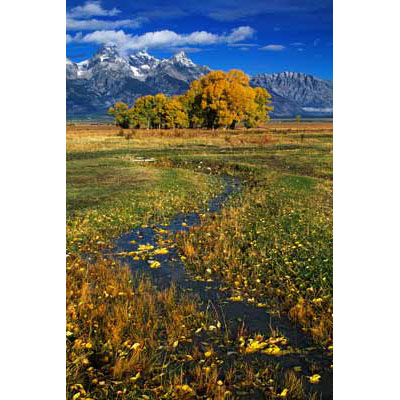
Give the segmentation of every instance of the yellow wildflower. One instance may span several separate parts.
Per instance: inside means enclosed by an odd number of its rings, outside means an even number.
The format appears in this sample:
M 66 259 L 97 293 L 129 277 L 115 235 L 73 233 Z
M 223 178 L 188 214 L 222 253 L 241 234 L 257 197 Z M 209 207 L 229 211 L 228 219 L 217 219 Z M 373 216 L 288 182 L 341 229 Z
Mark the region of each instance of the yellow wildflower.
M 286 389 L 282 389 L 284 390 L 280 393 L 280 397 L 286 397 L 288 392 L 288 389 L 284 388 Z
M 140 371 L 135 375 L 135 376 L 130 378 L 131 381 L 134 382 L 138 380 L 141 374 Z
M 228 300 L 236 302 L 241 301 L 244 299 L 239 295 L 237 296 L 233 296 L 229 298 L 228 299 Z
M 314 376 L 309 377 L 309 382 L 313 384 L 319 383 L 319 381 L 321 377 L 320 375 L 316 374 L 312 375 Z
M 169 252 L 167 248 L 159 248 L 160 249 L 156 249 L 154 252 L 154 255 L 163 254 L 168 254 L 168 252 Z
M 156 261 L 152 261 L 148 264 L 150 264 L 150 268 L 155 269 L 157 269 L 161 267 L 161 266 L 160 262 Z
M 140 347 L 140 343 L 134 343 L 131 347 L 131 349 L 136 350 L 137 350 L 138 347 Z

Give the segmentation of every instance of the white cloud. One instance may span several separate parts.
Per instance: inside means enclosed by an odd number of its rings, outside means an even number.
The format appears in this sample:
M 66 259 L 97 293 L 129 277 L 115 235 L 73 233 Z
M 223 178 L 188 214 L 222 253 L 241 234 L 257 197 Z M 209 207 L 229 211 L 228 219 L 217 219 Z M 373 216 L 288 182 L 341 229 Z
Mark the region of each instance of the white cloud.
M 67 44 L 73 41 L 73 39 L 71 35 L 67 34 L 66 37 L 66 42 Z
M 255 31 L 254 29 L 248 26 L 242 26 L 232 30 L 232 31 L 227 37 L 227 42 L 229 43 L 233 43 L 242 41 L 252 37 L 254 35 Z
M 110 42 L 120 45 L 127 43 L 129 35 L 127 35 L 121 30 L 117 31 L 111 30 L 101 30 L 86 34 L 84 37 L 81 32 L 76 34 L 73 39 L 74 42 L 84 42 L 88 43 L 93 42 L 93 43 L 102 44 Z
M 164 47 L 164 48 L 199 45 L 208 45 L 224 43 L 230 44 L 250 38 L 255 32 L 253 28 L 247 26 L 243 26 L 234 29 L 228 34 L 219 35 L 204 31 L 196 31 L 189 34 L 181 34 L 168 30 L 149 32 L 139 35 L 128 34 L 121 30 L 117 31 L 113 30 L 99 30 L 87 34 L 83 36 L 80 32 L 73 37 L 71 41 L 102 44 L 111 42 L 118 46 L 122 51 L 135 50 L 146 48 L 157 48 Z
M 82 19 L 82 20 L 71 18 L 67 18 L 66 24 L 67 30 L 73 31 L 82 30 L 111 30 L 125 27 L 126 28 L 137 28 L 141 26 L 146 20 L 146 18 L 140 17 L 141 18 L 110 21 L 94 19 Z
M 174 33 L 175 36 L 176 34 L 176 40 L 179 42 L 184 42 L 181 44 L 195 44 L 199 45 L 204 44 L 213 44 L 217 43 L 220 39 L 219 35 L 214 34 L 204 31 L 197 31 L 187 35 L 183 35 Z
M 270 51 L 281 51 L 285 49 L 285 46 L 281 45 L 273 44 L 271 44 L 260 48 L 259 50 Z
M 67 13 L 67 17 L 80 18 L 89 18 L 93 16 L 114 16 L 120 13 L 121 11 L 114 7 L 113 9 L 109 10 L 105 10 L 101 5 L 101 1 L 92 1 L 88 0 L 83 6 L 78 6 L 73 8 Z

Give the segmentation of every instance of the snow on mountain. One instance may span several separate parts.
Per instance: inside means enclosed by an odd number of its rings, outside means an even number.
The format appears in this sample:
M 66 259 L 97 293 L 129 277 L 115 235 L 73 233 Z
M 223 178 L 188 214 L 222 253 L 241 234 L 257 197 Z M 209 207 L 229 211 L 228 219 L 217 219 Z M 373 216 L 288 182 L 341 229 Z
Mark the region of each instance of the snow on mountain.
M 161 75 L 168 75 L 168 76 L 187 83 L 188 84 L 192 81 L 198 79 L 202 76 L 210 72 L 212 70 L 206 66 L 199 66 L 194 63 L 187 56 L 183 51 L 181 51 L 168 59 L 164 59 L 153 69 L 149 72 L 148 76 L 153 77 Z
M 150 81 L 159 80 L 159 77 L 163 75 L 168 75 L 169 78 L 172 78 L 189 83 L 195 79 L 197 79 L 211 70 L 207 67 L 198 66 L 182 51 L 177 53 L 170 58 L 160 60 L 153 56 L 149 55 L 146 51 L 142 50 L 131 56 L 130 54 L 129 61 L 133 75 L 138 79 L 145 81 L 148 77 Z
M 129 58 L 130 65 L 137 67 L 147 66 L 148 68 L 152 68 L 159 64 L 160 60 L 155 57 L 148 54 L 146 50 L 142 50 L 134 54 L 130 55 Z
M 112 72 L 116 75 L 125 75 L 141 81 L 145 81 L 149 77 L 164 75 L 189 83 L 212 70 L 205 66 L 197 66 L 184 52 L 180 52 L 168 59 L 160 60 L 143 50 L 131 55 L 127 58 L 120 56 L 115 45 L 105 45 L 99 49 L 96 55 L 89 59 L 78 63 L 72 63 L 69 59 L 67 62 L 68 68 L 71 72 L 68 76 L 68 79 L 92 79 L 101 72 L 104 73 L 108 71 Z M 75 77 L 72 71 L 76 69 L 77 73 Z
M 181 51 L 177 53 L 169 60 L 173 63 L 183 65 L 190 68 L 191 67 L 196 67 L 196 66 L 191 59 L 189 59 L 184 51 Z
M 155 57 L 150 55 L 144 50 L 143 50 L 129 56 L 129 62 L 132 73 L 135 78 L 144 81 L 148 75 L 151 69 L 155 68 L 161 61 Z
M 103 111 L 115 101 L 124 101 L 131 104 L 137 97 L 148 94 L 153 94 L 161 92 L 170 95 L 183 94 L 188 88 L 190 82 L 211 71 L 208 67 L 198 66 L 189 59 L 184 52 L 180 52 L 168 59 L 160 60 L 143 50 L 126 57 L 120 55 L 115 45 L 110 44 L 101 47 L 95 55 L 89 59 L 78 63 L 74 63 L 67 59 L 66 65 L 67 73 L 67 112 L 76 114 L 88 112 L 99 108 L 99 104 Z M 94 99 L 91 105 L 90 95 Z

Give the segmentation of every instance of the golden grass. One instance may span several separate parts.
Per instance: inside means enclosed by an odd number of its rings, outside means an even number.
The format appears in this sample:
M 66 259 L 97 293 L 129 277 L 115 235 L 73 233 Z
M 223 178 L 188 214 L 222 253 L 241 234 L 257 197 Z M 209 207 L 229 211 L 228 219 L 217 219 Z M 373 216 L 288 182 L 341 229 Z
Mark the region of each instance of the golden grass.
M 328 134 L 332 133 L 333 127 L 332 123 L 272 123 L 267 123 L 264 127 L 252 129 L 220 130 L 187 129 L 155 130 L 135 129 L 131 140 L 118 136 L 120 128 L 110 125 L 67 125 L 66 131 L 67 139 L 67 151 L 85 151 L 115 149 L 130 149 L 134 150 L 148 148 L 153 148 L 202 146 L 241 147 L 266 146 L 275 143 L 289 143 L 298 142 L 298 138 L 292 138 L 293 135 L 307 135 L 307 142 L 313 141 L 312 135 Z M 132 130 L 125 130 L 127 134 Z
M 172 351 L 174 342 L 183 338 L 189 338 L 198 324 L 207 322 L 206 316 L 197 310 L 194 300 L 183 296 L 178 299 L 174 286 L 161 292 L 154 290 L 149 280 L 143 277 L 132 278 L 130 270 L 112 261 L 98 259 L 94 265 L 79 258 L 70 257 L 67 264 L 67 379 L 68 391 L 72 395 L 74 385 L 86 383 L 84 391 L 103 396 L 109 391 L 118 392 L 118 387 L 134 389 L 136 375 L 151 376 L 156 373 L 156 368 L 161 369 L 163 362 L 160 346 L 164 346 L 166 351 Z M 120 381 L 112 384 L 112 380 Z
M 218 322 L 209 314 L 199 310 L 197 297 L 179 294 L 174 286 L 164 290 L 157 290 L 148 278 L 141 275 L 133 276 L 130 270 L 114 261 L 100 258 L 93 264 L 76 255 L 67 259 L 67 399 L 169 399 L 210 398 L 218 400 L 239 398 L 235 395 L 236 391 L 251 393 L 261 387 L 267 399 L 275 399 L 284 389 L 288 394 L 287 398 L 304 400 L 310 397 L 304 392 L 304 379 L 293 374 L 288 375 L 264 363 L 261 371 L 244 359 L 239 361 L 228 369 L 224 368 L 224 360 L 220 358 L 219 349 L 226 347 L 227 339 L 220 329 L 208 329 L 209 325 L 219 326 Z

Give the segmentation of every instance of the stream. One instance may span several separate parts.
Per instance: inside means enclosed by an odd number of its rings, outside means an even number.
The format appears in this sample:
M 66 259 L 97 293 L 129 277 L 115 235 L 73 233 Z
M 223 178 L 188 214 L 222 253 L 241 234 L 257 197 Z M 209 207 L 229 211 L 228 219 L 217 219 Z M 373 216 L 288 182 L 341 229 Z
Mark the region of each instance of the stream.
M 124 234 L 114 241 L 115 247 L 109 255 L 122 263 L 128 264 L 133 272 L 142 271 L 150 275 L 155 284 L 161 289 L 169 286 L 174 282 L 178 290 L 189 292 L 199 296 L 201 309 L 211 308 L 217 313 L 220 321 L 224 321 L 230 332 L 231 337 L 235 337 L 240 328 L 244 326 L 248 335 L 262 334 L 265 338 L 271 336 L 273 331 L 277 331 L 287 339 L 289 345 L 298 350 L 293 353 L 278 355 L 270 355 L 259 352 L 250 354 L 245 357 L 256 357 L 262 360 L 277 363 L 285 369 L 292 369 L 296 366 L 302 366 L 301 375 L 309 376 L 315 373 L 313 368 L 316 364 L 318 368 L 317 373 L 321 375 L 320 383 L 314 384 L 306 383 L 306 389 L 319 393 L 321 399 L 332 399 L 333 374 L 331 366 L 333 358 L 316 346 L 306 334 L 292 321 L 285 317 L 269 314 L 266 308 L 259 308 L 254 304 L 241 301 L 235 302 L 226 300 L 232 295 L 230 290 L 223 291 L 218 290 L 225 285 L 213 276 L 213 281 L 200 281 L 193 278 L 186 269 L 174 243 L 158 244 L 160 239 L 166 240 L 171 238 L 170 234 L 186 231 L 200 223 L 200 213 L 215 213 L 220 212 L 227 200 L 240 191 L 241 183 L 239 179 L 234 177 L 223 176 L 224 187 L 221 193 L 210 200 L 207 208 L 199 213 L 195 212 L 176 215 L 168 225 L 155 224 L 150 227 L 138 228 Z M 157 254 L 145 260 L 127 256 L 127 253 L 136 251 L 141 246 L 153 246 L 152 251 L 162 248 L 168 248 L 168 252 Z M 252 398 L 264 398 L 262 394 Z M 150 268 L 158 263 L 160 263 L 159 267 Z

